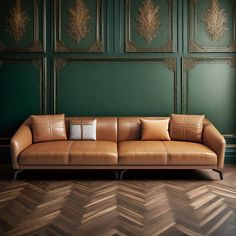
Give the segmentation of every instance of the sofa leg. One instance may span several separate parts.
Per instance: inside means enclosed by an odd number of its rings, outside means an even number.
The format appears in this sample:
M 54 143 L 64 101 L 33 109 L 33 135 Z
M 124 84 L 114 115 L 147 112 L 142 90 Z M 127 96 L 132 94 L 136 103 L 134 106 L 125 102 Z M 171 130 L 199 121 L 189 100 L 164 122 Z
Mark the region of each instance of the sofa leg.
M 118 179 L 122 180 L 123 178 L 124 173 L 128 170 L 121 170 L 120 174 L 120 178 Z
M 223 180 L 223 172 L 219 170 L 215 169 L 212 170 L 218 173 L 219 173 L 220 177 L 220 180 Z
M 17 180 L 18 174 L 24 171 L 21 169 L 19 170 L 15 170 L 14 173 L 14 177 L 13 175 L 14 180 Z
M 113 169 L 112 171 L 114 174 L 116 180 L 119 180 L 119 171 L 117 170 L 114 171 Z

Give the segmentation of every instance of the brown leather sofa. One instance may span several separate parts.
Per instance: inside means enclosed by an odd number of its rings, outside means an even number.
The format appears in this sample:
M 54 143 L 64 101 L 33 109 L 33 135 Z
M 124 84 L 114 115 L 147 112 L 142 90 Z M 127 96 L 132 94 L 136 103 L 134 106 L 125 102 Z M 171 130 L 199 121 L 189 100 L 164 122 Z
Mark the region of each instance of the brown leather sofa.
M 31 119 L 29 118 L 24 122 L 12 138 L 11 143 L 11 151 L 12 165 L 15 172 L 14 177 L 16 180 L 18 172 L 28 169 L 107 169 L 114 170 L 118 177 L 119 172 L 121 180 L 125 170 L 132 169 L 212 169 L 216 171 L 220 174 L 220 178 L 223 179 L 222 169 L 224 165 L 225 145 L 225 139 L 210 122 L 206 118 L 204 121 L 202 137 L 202 143 L 178 141 L 140 141 L 141 133 L 140 118 L 151 119 L 162 119 L 167 117 L 93 117 L 97 119 L 97 141 L 55 141 L 49 142 L 33 143 L 32 138 Z M 69 122 L 72 118 L 66 118 L 66 126 L 68 131 Z

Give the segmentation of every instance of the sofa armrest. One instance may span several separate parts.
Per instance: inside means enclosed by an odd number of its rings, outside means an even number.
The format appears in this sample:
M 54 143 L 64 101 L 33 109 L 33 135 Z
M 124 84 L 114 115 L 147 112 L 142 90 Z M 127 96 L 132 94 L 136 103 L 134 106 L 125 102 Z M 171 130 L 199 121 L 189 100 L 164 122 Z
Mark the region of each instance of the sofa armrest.
M 219 169 L 223 169 L 224 165 L 225 152 L 226 142 L 224 138 L 220 133 L 213 125 L 211 122 L 207 121 L 204 123 L 203 136 L 203 143 L 214 151 L 217 155 L 218 160 L 217 161 L 217 168 Z
M 10 143 L 11 157 L 12 165 L 13 169 L 19 169 L 18 158 L 19 154 L 25 149 L 32 144 L 32 134 L 31 129 L 29 124 L 30 120 L 31 119 L 27 119 L 20 127 L 16 132 L 12 138 Z

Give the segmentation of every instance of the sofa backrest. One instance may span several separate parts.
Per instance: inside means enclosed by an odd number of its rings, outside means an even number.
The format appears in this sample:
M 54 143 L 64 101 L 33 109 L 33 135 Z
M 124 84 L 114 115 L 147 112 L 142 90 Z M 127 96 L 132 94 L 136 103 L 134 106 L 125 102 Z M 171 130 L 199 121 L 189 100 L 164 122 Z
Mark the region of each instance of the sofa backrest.
M 67 137 L 69 137 L 69 121 L 76 118 L 77 119 L 87 120 L 90 119 L 95 119 L 97 120 L 96 131 L 97 141 L 110 141 L 117 142 L 117 117 L 66 117 L 65 120 L 66 127 L 67 133 Z
M 133 140 L 140 140 L 141 138 L 141 123 L 140 119 L 156 120 L 157 119 L 166 119 L 170 117 L 118 117 L 118 142 Z

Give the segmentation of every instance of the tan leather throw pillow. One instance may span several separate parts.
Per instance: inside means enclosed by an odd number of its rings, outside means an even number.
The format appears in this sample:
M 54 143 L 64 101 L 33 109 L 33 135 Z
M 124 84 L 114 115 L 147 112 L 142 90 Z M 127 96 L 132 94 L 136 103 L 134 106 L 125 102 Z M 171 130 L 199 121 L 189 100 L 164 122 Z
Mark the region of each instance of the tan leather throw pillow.
M 169 119 L 157 120 L 149 120 L 141 119 L 142 133 L 141 139 L 144 141 L 150 140 L 155 141 L 170 141 L 170 138 L 168 130 L 169 123 Z
M 204 118 L 206 116 L 202 115 L 187 115 L 171 114 L 170 125 L 170 134 L 171 140 L 189 141 L 196 142 L 201 142 L 202 140 L 202 134 Z
M 33 135 L 33 139 L 34 143 L 40 142 L 55 141 L 63 140 L 67 140 L 65 124 L 65 118 L 64 114 L 59 114 L 61 115 L 32 115 L 31 118 L 32 127 Z

